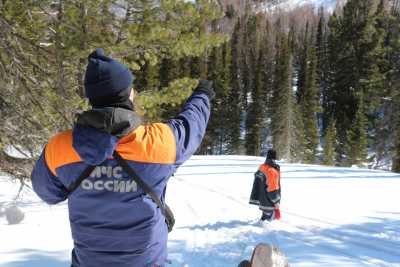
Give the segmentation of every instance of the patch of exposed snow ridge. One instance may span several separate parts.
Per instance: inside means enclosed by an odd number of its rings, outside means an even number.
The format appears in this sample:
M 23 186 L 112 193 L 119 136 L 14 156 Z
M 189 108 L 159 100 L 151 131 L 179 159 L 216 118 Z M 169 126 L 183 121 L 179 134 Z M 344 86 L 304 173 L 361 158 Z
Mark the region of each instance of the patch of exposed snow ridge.
M 284 10 L 288 11 L 294 9 L 294 8 L 306 5 L 312 5 L 318 8 L 323 5 L 325 9 L 329 11 L 333 11 L 335 9 L 336 5 L 340 0 L 275 0 L 273 1 L 267 1 L 269 2 L 263 4 L 260 10 L 271 11 L 280 10 Z

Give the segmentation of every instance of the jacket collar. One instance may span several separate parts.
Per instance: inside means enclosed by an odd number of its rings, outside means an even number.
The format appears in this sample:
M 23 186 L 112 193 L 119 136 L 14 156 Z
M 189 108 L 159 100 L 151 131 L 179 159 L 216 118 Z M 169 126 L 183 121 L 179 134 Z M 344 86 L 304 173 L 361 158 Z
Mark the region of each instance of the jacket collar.
M 79 155 L 82 160 L 88 164 L 93 165 L 98 165 L 105 161 L 106 159 L 111 157 L 119 141 L 122 137 L 126 136 L 140 126 L 140 117 L 134 112 L 128 109 L 108 107 L 107 108 L 93 109 L 77 115 L 73 131 L 73 147 Z
M 266 164 L 275 169 L 279 171 L 280 171 L 280 167 L 275 161 L 275 160 L 270 159 L 266 159 L 264 164 Z
M 93 128 L 105 132 L 118 138 L 120 138 L 128 134 L 139 126 L 141 122 L 140 118 L 134 111 L 122 108 L 108 107 L 103 108 L 95 108 L 76 115 L 76 124 L 81 126 Z

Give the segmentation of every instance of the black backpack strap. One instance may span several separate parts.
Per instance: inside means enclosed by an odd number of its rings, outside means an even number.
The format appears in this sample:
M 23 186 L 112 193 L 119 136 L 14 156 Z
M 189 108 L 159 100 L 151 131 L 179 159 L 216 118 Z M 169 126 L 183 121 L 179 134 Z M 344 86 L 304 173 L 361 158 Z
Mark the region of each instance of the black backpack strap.
M 163 203 L 162 203 L 160 199 L 148 185 L 142 180 L 128 164 L 120 155 L 117 151 L 114 151 L 113 155 L 116 160 L 117 160 L 118 164 L 122 167 L 125 172 L 127 172 L 130 177 L 133 178 L 136 183 L 143 189 L 145 193 L 149 195 L 152 199 L 158 206 L 160 208 L 163 215 L 166 216 L 165 207 Z
M 173 213 L 169 207 L 160 200 L 160 199 L 154 192 L 135 172 L 128 164 L 119 154 L 118 152 L 114 151 L 113 155 L 119 164 L 128 175 L 133 178 L 134 181 L 143 189 L 146 194 L 148 194 L 157 205 L 160 208 L 161 212 L 165 218 L 166 223 L 168 228 L 168 232 L 171 232 L 175 223 L 175 219 Z M 79 187 L 83 180 L 89 176 L 96 167 L 97 166 L 88 165 L 75 182 L 73 182 L 69 188 L 67 188 L 68 193 L 70 194 L 74 191 Z
M 69 188 L 67 188 L 67 189 L 69 193 L 70 194 L 78 188 L 84 179 L 86 179 L 92 172 L 96 167 L 97 166 L 88 165 L 80 175 L 78 179 L 71 184 Z

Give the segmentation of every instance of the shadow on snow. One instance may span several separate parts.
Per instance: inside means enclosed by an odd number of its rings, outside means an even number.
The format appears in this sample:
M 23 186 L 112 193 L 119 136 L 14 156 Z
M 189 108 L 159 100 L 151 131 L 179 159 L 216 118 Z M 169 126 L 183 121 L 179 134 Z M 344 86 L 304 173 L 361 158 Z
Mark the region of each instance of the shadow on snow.
M 205 231 L 209 230 L 218 231 L 226 228 L 230 229 L 245 226 L 251 226 L 246 230 L 242 231 L 230 240 L 216 244 L 204 245 L 200 247 L 189 246 L 185 240 L 171 240 L 168 245 L 169 253 L 172 263 L 171 267 L 187 265 L 191 267 L 236 267 L 241 260 L 250 258 L 253 249 L 259 242 L 271 243 L 280 247 L 288 259 L 291 266 L 310 263 L 316 266 L 333 266 L 331 260 L 333 259 L 342 263 L 348 263 L 348 266 L 361 266 L 373 264 L 377 260 L 393 266 L 400 263 L 400 221 L 391 219 L 371 218 L 373 222 L 358 224 L 342 225 L 335 228 L 316 228 L 310 231 L 300 229 L 299 232 L 291 232 L 284 230 L 278 230 L 270 231 L 268 226 L 263 226 L 253 221 L 245 221 L 235 220 L 227 222 L 219 222 L 212 224 L 183 227 L 176 229 L 187 229 L 193 231 Z M 375 231 L 380 231 L 371 237 L 371 242 L 365 242 L 370 234 Z M 254 227 L 263 228 L 263 231 L 255 231 Z M 365 234 L 364 229 L 369 229 L 370 233 Z M 394 233 L 398 237 L 391 237 Z
M 61 252 L 51 252 L 36 250 L 26 249 L 22 249 L 15 252 L 17 254 L 21 256 L 21 258 L 15 261 L 2 264 L 0 261 L 0 267 L 70 267 L 70 259 L 60 259 L 64 257 L 64 252 L 60 251 Z

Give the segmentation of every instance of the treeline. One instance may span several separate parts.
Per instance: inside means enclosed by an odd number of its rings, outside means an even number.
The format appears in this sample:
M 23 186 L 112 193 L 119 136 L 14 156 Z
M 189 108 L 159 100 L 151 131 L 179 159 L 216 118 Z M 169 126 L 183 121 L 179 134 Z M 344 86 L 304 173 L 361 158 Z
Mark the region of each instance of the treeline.
M 139 94 L 136 107 L 148 121 L 166 119 L 174 115 L 199 78 L 214 80 L 216 93 L 211 120 L 199 154 L 236 154 L 261 155 L 270 147 L 274 147 L 282 159 L 292 162 L 317 163 L 346 166 L 367 164 L 373 167 L 392 166 L 393 170 L 400 171 L 400 0 L 349 0 L 343 8 L 338 8 L 333 14 L 307 6 L 288 12 L 277 10 L 273 13 L 255 13 L 251 1 L 240 1 L 240 5 L 229 5 L 230 1 L 223 1 L 223 13 L 216 1 L 163 1 L 141 0 L 122 1 L 112 0 L 68 0 L 14 1 L 0 0 L 0 126 L 0 146 L 12 145 L 33 152 L 43 145 L 52 134 L 71 127 L 76 112 L 87 108 L 87 103 L 83 98 L 83 76 L 87 55 L 96 47 L 101 47 L 130 66 L 136 77 L 134 85 Z M 10 165 L 0 156 L 0 169 Z
M 392 165 L 393 171 L 400 171 L 400 5 L 399 1 L 371 0 L 349 0 L 342 8 L 338 8 L 333 14 L 307 6 L 288 12 L 262 13 L 254 14 L 249 4 L 245 12 L 237 12 L 233 6 L 227 6 L 225 21 L 212 26 L 214 32 L 223 31 L 227 18 L 232 26 L 230 41 L 219 47 L 207 50 L 202 56 L 178 62 L 164 62 L 156 72 L 162 77 L 188 76 L 214 80 L 217 93 L 213 113 L 206 137 L 198 153 L 205 154 L 236 154 L 259 155 L 264 153 L 268 147 L 274 147 L 283 159 L 291 162 L 320 163 L 331 165 L 385 167 Z

